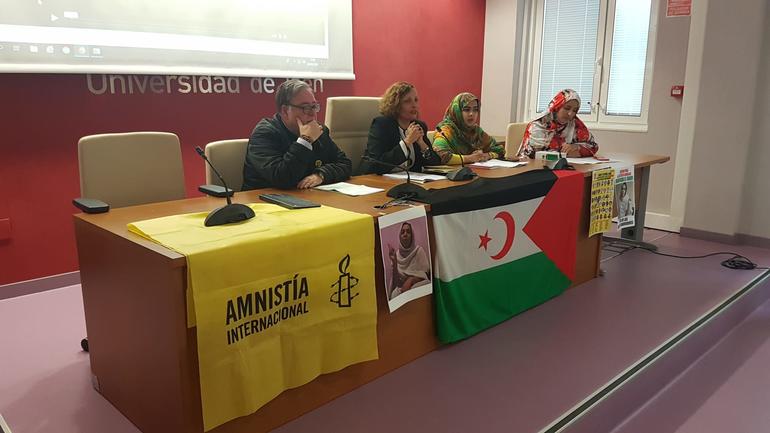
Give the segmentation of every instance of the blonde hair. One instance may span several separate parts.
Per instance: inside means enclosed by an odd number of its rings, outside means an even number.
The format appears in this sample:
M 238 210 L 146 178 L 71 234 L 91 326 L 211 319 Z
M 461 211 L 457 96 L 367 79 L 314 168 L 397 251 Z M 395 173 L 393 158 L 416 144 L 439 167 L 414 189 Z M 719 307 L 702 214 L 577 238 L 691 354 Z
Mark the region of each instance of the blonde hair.
M 381 98 L 379 106 L 379 110 L 382 115 L 392 117 L 394 118 L 398 116 L 399 108 L 404 96 L 414 89 L 413 85 L 404 81 L 400 81 L 390 85 Z

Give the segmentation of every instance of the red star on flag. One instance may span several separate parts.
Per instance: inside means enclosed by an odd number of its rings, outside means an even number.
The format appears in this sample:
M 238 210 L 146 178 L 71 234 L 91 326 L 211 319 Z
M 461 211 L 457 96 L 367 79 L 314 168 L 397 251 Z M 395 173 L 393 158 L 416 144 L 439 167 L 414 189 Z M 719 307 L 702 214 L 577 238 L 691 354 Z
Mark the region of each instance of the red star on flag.
M 488 244 L 491 239 L 488 235 L 488 231 L 487 229 L 483 235 L 479 235 L 480 240 L 479 249 L 483 247 L 486 252 L 488 245 Z

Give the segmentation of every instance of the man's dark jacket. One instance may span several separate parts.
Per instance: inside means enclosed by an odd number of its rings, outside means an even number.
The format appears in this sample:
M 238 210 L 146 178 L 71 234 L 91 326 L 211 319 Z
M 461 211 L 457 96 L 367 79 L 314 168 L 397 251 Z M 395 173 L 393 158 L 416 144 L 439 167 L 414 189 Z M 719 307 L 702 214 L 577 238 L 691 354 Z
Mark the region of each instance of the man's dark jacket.
M 330 138 L 328 129 L 324 125 L 322 134 L 313 144 L 311 150 L 297 142 L 298 136 L 286 128 L 278 113 L 272 118 L 265 118 L 256 125 L 249 139 L 243 171 L 243 190 L 271 187 L 283 189 L 295 188 L 300 180 L 313 173 L 321 173 L 325 184 L 334 183 L 346 180 L 351 176 L 352 163 Z

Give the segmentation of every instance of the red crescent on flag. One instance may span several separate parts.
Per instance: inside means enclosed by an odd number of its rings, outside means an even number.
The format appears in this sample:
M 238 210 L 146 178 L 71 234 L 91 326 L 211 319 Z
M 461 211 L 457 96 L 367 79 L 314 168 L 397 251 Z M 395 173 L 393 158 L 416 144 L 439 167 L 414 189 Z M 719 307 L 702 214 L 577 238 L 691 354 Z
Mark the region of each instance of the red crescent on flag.
M 495 215 L 494 219 L 501 219 L 505 223 L 506 227 L 506 238 L 504 244 L 502 248 L 497 254 L 490 256 L 493 260 L 498 260 L 502 258 L 507 255 L 511 248 L 513 243 L 515 232 L 515 222 L 512 216 L 508 211 L 502 211 Z

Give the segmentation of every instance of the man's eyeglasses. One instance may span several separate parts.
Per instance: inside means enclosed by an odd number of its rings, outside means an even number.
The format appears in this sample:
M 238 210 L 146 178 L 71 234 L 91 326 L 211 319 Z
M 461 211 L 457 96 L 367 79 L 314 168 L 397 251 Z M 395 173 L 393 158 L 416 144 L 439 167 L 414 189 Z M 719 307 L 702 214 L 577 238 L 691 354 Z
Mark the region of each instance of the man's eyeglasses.
M 289 106 L 300 109 L 302 110 L 304 114 L 308 115 L 312 115 L 318 113 L 320 110 L 321 106 L 318 102 L 311 104 L 293 105 L 295 104 L 286 104 Z
M 480 108 L 478 107 L 464 107 L 463 106 L 462 111 L 468 113 L 472 112 L 476 112 L 476 113 L 480 112 Z

